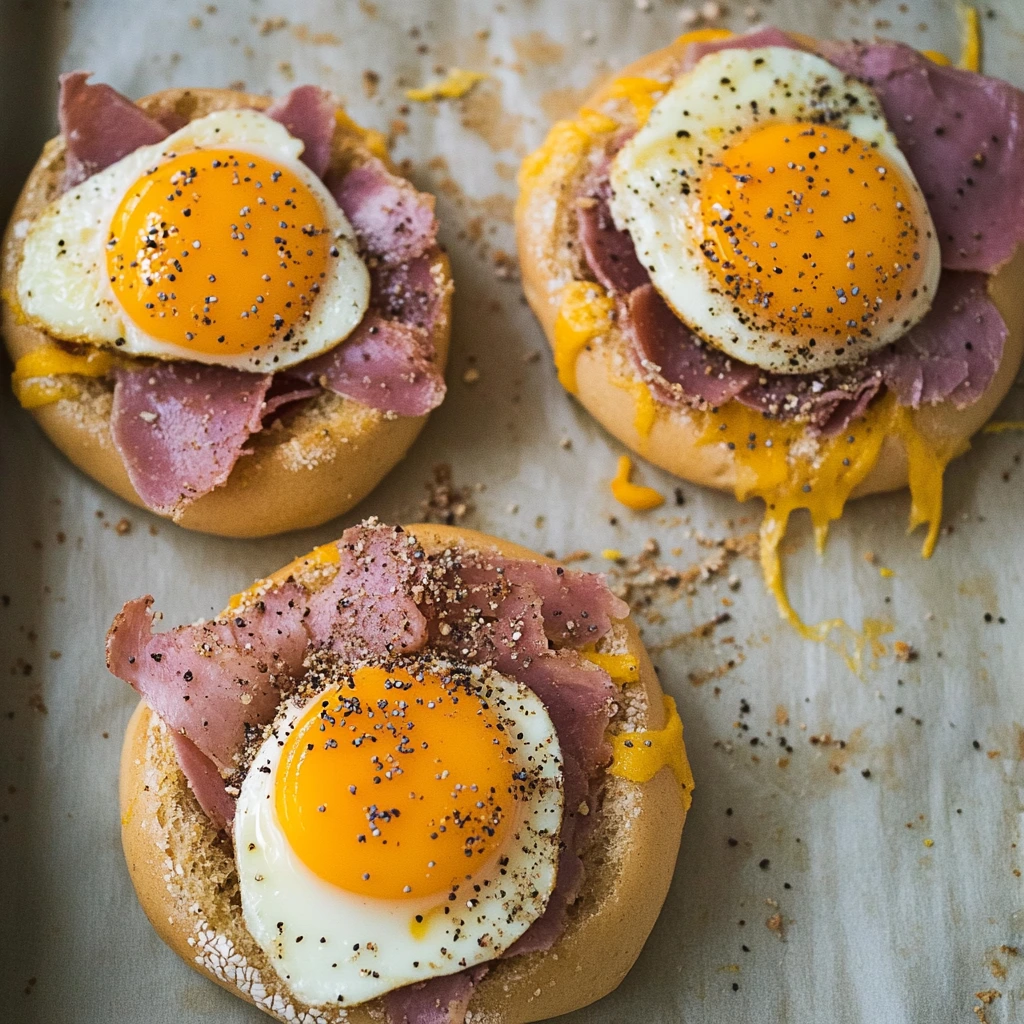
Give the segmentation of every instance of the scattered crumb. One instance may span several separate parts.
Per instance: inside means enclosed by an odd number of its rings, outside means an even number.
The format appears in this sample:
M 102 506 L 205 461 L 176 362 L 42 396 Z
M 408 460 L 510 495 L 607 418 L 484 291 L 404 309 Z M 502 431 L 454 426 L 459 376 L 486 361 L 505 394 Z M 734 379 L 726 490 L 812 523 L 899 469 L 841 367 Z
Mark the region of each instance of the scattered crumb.
M 259 25 L 259 36 L 267 36 L 276 31 L 282 30 L 287 27 L 288 23 L 287 19 L 283 17 L 274 17 L 264 19 Z
M 380 79 L 380 75 L 377 72 L 367 69 L 362 72 L 362 77 L 363 91 L 367 98 L 372 98 L 376 96 Z
M 116 533 L 121 536 L 129 534 L 132 528 L 132 524 L 130 520 L 126 518 L 122 518 L 114 527 Z
M 479 381 L 481 375 L 479 370 L 473 366 L 464 371 L 462 378 L 464 383 L 471 385 Z
M 433 479 L 425 484 L 428 495 L 421 505 L 422 518 L 426 522 L 437 522 L 449 525 L 459 524 L 473 508 L 465 490 L 456 487 L 453 482 L 451 465 L 439 462 L 433 469 Z
M 895 641 L 893 645 L 894 654 L 897 660 L 901 662 L 906 663 L 916 660 L 918 656 L 918 652 L 910 644 L 903 641 Z

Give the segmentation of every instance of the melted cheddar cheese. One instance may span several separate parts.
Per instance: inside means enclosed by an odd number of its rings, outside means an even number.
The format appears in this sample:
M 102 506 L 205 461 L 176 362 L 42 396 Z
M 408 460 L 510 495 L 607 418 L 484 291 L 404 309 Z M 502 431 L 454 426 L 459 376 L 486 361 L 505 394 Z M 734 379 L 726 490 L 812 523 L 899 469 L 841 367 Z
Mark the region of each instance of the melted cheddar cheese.
M 981 64 L 981 44 L 978 14 L 976 8 L 961 3 L 957 5 L 962 25 L 963 39 L 960 57 L 957 65 L 960 69 L 979 73 Z
M 475 85 L 489 77 L 486 73 L 454 68 L 449 71 L 445 78 L 421 88 L 410 89 L 406 91 L 406 96 L 410 101 L 423 102 L 434 100 L 461 98 L 470 92 Z
M 636 682 L 639 678 L 639 662 L 632 654 L 601 653 L 585 649 L 579 652 L 583 658 L 607 672 L 614 684 L 624 685 Z
M 671 83 L 652 78 L 635 76 L 623 76 L 614 80 L 603 94 L 603 97 L 609 100 L 625 99 L 631 104 L 637 124 L 641 126 L 646 123 L 660 95 L 664 93 Z
M 683 726 L 674 701 L 669 695 L 663 695 L 666 720 L 663 729 L 620 733 L 609 736 L 614 755 L 608 770 L 611 774 L 636 783 L 646 783 L 665 767 L 671 768 L 679 784 L 684 810 L 690 810 L 694 782 L 683 740 Z
M 384 134 L 376 130 L 363 127 L 356 122 L 341 108 L 336 108 L 335 113 L 335 121 L 342 129 L 357 135 L 372 154 L 390 165 L 390 158 L 386 138 Z
M 17 360 L 11 379 L 14 393 L 22 407 L 30 409 L 54 403 L 63 399 L 78 397 L 81 391 L 74 381 L 66 378 L 75 376 L 90 377 L 105 377 L 116 364 L 116 357 L 111 353 L 98 349 L 82 354 L 74 354 L 55 344 L 45 344 L 33 349 Z
M 600 285 L 588 282 L 573 281 L 563 291 L 560 306 L 554 329 L 554 359 L 559 381 L 566 390 L 573 394 L 577 393 L 576 363 L 580 354 L 587 345 L 605 332 L 611 324 L 615 309 L 614 301 Z
M 740 501 L 756 496 L 764 500 L 766 508 L 760 532 L 760 560 L 766 584 L 776 601 L 781 615 L 808 639 L 824 642 L 841 654 L 851 669 L 860 675 L 866 652 L 878 656 L 885 652 L 880 638 L 893 628 L 886 622 L 868 619 L 857 632 L 839 618 L 807 625 L 791 605 L 784 585 L 780 549 L 792 512 L 805 508 L 810 514 L 818 550 L 823 551 L 831 521 L 839 519 L 851 494 L 875 466 L 887 437 L 900 440 L 908 454 L 911 497 L 910 530 L 924 524 L 929 527 L 922 546 L 922 557 L 932 556 L 941 520 L 943 471 L 950 460 L 966 449 L 964 445 L 943 444 L 927 437 L 917 429 L 913 411 L 899 405 L 890 393 L 870 406 L 865 416 L 837 437 L 811 442 L 803 424 L 768 421 L 758 412 L 733 401 L 705 417 L 700 444 L 727 443 L 733 452 L 736 468 L 735 494 Z
M 649 487 L 633 484 L 630 480 L 632 469 L 632 460 L 626 455 L 619 457 L 617 473 L 610 484 L 611 491 L 616 500 L 625 506 L 635 511 L 647 511 L 658 507 L 664 503 L 664 497 L 657 491 Z

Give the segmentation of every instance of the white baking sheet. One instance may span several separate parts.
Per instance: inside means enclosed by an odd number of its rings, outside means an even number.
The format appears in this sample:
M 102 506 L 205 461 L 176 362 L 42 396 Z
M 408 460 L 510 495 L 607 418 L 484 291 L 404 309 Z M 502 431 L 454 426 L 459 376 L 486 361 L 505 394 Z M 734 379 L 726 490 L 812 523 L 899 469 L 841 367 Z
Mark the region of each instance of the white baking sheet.
M 544 550 L 595 552 L 619 549 L 629 557 L 657 537 L 663 562 L 688 568 L 714 552 L 699 543 L 754 530 L 759 510 L 683 485 L 684 505 L 641 516 L 614 505 L 606 486 L 620 450 L 557 386 L 543 340 L 514 282 L 496 276 L 495 249 L 510 251 L 514 167 L 601 74 L 663 43 L 679 31 L 681 6 L 673 0 L 331 3 L 326 0 L 173 0 L 2 1 L 0 13 L 3 202 L 9 205 L 43 140 L 54 131 L 55 72 L 83 66 L 132 96 L 173 85 L 229 85 L 279 92 L 306 80 L 334 88 L 361 122 L 386 129 L 396 117 L 408 126 L 395 145 L 419 185 L 434 191 L 458 286 L 449 397 L 407 459 L 363 506 L 339 522 L 305 533 L 253 543 L 202 538 L 128 507 L 79 474 L 48 444 L 2 386 L 1 631 L 6 678 L 0 703 L 0 1019 L 22 1022 L 254 1022 L 262 1016 L 190 971 L 156 938 L 136 903 L 121 856 L 115 790 L 120 739 L 135 696 L 103 669 L 103 632 L 123 600 L 152 591 L 169 624 L 212 613 L 235 590 L 368 514 L 416 520 L 434 464 L 446 461 L 474 506 L 465 523 Z M 779 623 L 753 563 L 741 556 L 717 577 L 670 601 L 656 596 L 643 625 L 666 687 L 679 699 L 698 787 L 668 904 L 636 968 L 614 996 L 573 1016 L 578 1021 L 972 1022 L 979 1006 L 992 1024 L 1024 1018 L 1024 895 L 1019 877 L 1024 749 L 1021 433 L 985 437 L 948 473 L 947 533 L 929 564 L 918 559 L 919 539 L 904 537 L 907 495 L 861 501 L 849 510 L 819 562 L 801 522 L 787 563 L 794 601 L 805 613 L 888 616 L 921 657 L 906 665 L 886 654 L 861 682 L 831 652 L 803 642 Z M 818 3 L 776 0 L 749 10 L 786 28 L 842 37 L 880 31 L 919 46 L 958 51 L 958 22 L 952 2 Z M 986 68 L 1024 87 L 1024 3 L 1004 0 L 984 22 Z M 493 76 L 470 101 L 401 109 L 401 87 L 434 78 L 437 65 L 486 70 Z M 1024 417 L 1024 390 L 1018 385 L 999 415 Z M 671 495 L 673 480 L 646 467 L 643 479 Z M 726 19 L 733 28 L 748 25 L 747 7 L 737 0 Z M 732 618 L 702 635 L 687 633 L 726 611 Z M 887 580 L 863 556 L 870 551 L 896 574 Z M 368 96 L 367 69 L 381 76 L 375 97 Z

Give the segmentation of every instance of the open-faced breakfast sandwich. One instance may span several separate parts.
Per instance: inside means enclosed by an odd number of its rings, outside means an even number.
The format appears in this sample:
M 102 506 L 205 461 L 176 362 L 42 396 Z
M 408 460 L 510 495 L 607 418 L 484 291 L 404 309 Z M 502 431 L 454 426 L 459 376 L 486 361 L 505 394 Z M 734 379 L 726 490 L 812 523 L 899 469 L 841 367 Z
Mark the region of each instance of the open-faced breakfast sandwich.
M 400 460 L 443 395 L 452 287 L 447 259 L 437 245 L 434 200 L 395 173 L 381 135 L 356 126 L 327 91 L 305 85 L 278 99 L 214 89 L 170 89 L 133 103 L 106 85 L 90 85 L 83 71 L 60 79 L 60 135 L 46 146 L 20 197 L 6 234 L 2 259 L 3 331 L 14 365 L 15 394 L 72 462 L 119 495 L 192 529 L 229 536 L 257 536 L 319 524 L 353 507 Z
M 778 553 L 792 511 L 808 508 L 820 547 L 848 498 L 911 486 L 911 526 L 929 525 L 923 553 L 930 555 L 940 527 L 943 470 L 984 423 L 1013 383 L 1024 349 L 1024 92 L 895 42 L 828 43 L 767 28 L 746 36 L 708 30 L 686 36 L 635 63 L 595 94 L 576 119 L 555 125 L 543 146 L 523 164 L 517 222 L 525 291 L 552 344 L 561 381 L 612 434 L 656 464 L 688 480 L 765 499 L 761 561 L 782 613 L 806 633 L 820 638 L 828 628 L 805 627 L 785 596 Z
M 514 545 L 469 531 L 437 526 L 388 527 L 369 521 L 235 596 L 219 619 L 152 634 L 151 597 L 127 603 L 107 635 L 108 666 L 144 698 L 128 727 L 122 758 L 121 803 L 125 855 L 141 903 L 159 935 L 194 968 L 283 1021 L 441 1024 L 471 1019 L 509 1024 L 544 1019 L 586 1005 L 617 987 L 639 953 L 668 891 L 693 784 L 674 703 L 664 695 L 627 609 L 597 575 L 573 571 Z

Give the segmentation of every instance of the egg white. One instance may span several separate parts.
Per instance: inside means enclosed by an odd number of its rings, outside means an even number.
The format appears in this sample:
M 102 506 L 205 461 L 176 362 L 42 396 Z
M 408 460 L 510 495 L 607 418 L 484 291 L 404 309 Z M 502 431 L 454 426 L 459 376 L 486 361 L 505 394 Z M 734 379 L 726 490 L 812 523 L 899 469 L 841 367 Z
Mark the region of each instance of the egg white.
M 857 343 L 858 356 L 893 342 L 924 316 L 931 304 L 941 269 L 939 244 L 927 204 L 871 90 L 816 55 L 780 46 L 749 50 L 731 49 L 709 54 L 671 86 L 653 110 L 648 121 L 616 155 L 611 166 L 611 209 L 617 228 L 629 230 L 640 261 L 650 272 L 653 285 L 677 314 L 704 340 L 748 364 L 781 373 L 815 371 L 850 360 L 852 354 L 841 345 L 824 344 L 807 351 L 805 337 L 753 328 L 713 278 L 699 246 L 705 234 L 697 188 L 683 195 L 680 181 L 696 185 L 719 152 L 751 128 L 784 121 L 837 126 L 877 148 L 880 157 L 903 174 L 914 204 L 911 214 L 920 234 L 922 285 L 913 296 L 908 288 L 899 307 L 887 310 L 869 338 Z
M 275 784 L 285 738 L 306 709 L 291 701 L 258 751 L 240 790 L 234 822 L 234 840 L 245 925 L 295 996 L 312 1005 L 353 1006 L 410 983 L 453 973 L 500 956 L 543 912 L 556 882 L 560 828 L 563 811 L 561 753 L 555 729 L 541 700 L 527 687 L 498 673 L 475 667 L 464 671 L 505 725 L 508 738 L 521 735 L 514 758 L 536 783 L 527 801 L 518 803 L 519 814 L 512 836 L 472 881 L 482 886 L 470 908 L 464 885 L 455 903 L 435 894 L 420 900 L 389 900 L 357 896 L 327 883 L 305 866 L 290 846 L 276 815 Z M 425 916 L 421 935 L 414 937 L 410 924 L 417 913 Z M 494 859 L 506 856 L 505 874 L 499 877 Z M 428 670 L 443 673 L 449 667 L 437 661 Z M 430 912 L 448 905 L 450 914 Z
M 17 300 L 28 321 L 57 339 L 113 348 L 128 355 L 203 362 L 257 372 L 274 372 L 324 353 L 346 338 L 361 321 L 369 305 L 370 277 L 358 251 L 353 228 L 321 180 L 299 160 L 304 145 L 276 121 L 257 111 L 241 109 L 215 112 L 186 125 L 159 144 L 142 147 L 55 199 L 28 228 L 17 276 Z M 329 260 L 328 273 L 306 319 L 297 321 L 287 342 L 283 336 L 262 345 L 259 351 L 232 355 L 199 352 L 152 337 L 136 325 L 125 312 L 112 289 L 107 272 L 106 245 L 113 217 L 124 195 L 138 179 L 178 153 L 219 147 L 268 159 L 298 175 L 317 200 L 340 255 Z

